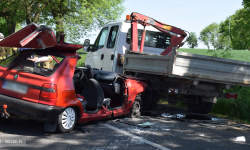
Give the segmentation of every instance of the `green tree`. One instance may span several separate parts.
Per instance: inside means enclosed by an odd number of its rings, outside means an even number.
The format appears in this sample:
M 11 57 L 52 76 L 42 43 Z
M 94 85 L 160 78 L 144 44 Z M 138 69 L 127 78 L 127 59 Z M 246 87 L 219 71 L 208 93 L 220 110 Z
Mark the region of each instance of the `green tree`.
M 230 46 L 234 49 L 249 49 L 250 47 L 250 21 L 249 16 L 250 18 L 249 9 L 245 8 L 237 10 L 231 17 L 230 15 Z M 229 36 L 229 18 L 227 18 L 220 26 L 220 32 L 225 38 Z
M 46 3 L 41 3 L 40 0 L 20 0 L 24 3 L 21 4 L 23 5 L 25 9 L 24 8 L 25 16 L 25 21 L 27 25 L 31 23 L 31 22 L 38 23 L 42 22 L 42 16 L 43 14 L 43 18 L 48 17 L 48 11 L 47 13 L 45 9 L 44 9 L 46 5 L 44 4 Z
M 187 40 L 187 44 L 188 44 L 190 48 L 193 48 L 198 46 L 198 42 L 197 37 L 195 32 L 190 32 L 189 38 Z
M 0 33 L 1 33 L 5 36 L 10 35 L 8 33 L 6 20 L 5 19 L 4 17 L 0 17 Z
M 246 8 L 250 8 L 250 0 L 243 0 L 242 5 Z
M 213 46 L 214 49 L 217 49 L 220 44 L 222 44 L 221 42 L 219 45 L 218 41 L 219 43 L 219 26 L 218 24 L 214 22 L 215 23 L 210 24 L 210 25 L 205 27 L 200 33 L 200 37 L 199 38 L 208 48 L 209 49 L 210 49 L 210 45 Z
M 206 45 L 208 48 L 209 50 L 210 48 L 210 38 L 209 33 L 207 27 L 201 31 L 200 34 L 199 40 L 203 42 L 205 46 Z
M 19 23 L 23 22 L 25 16 L 24 15 L 24 8 L 22 4 L 22 0 L 19 1 L 15 0 L 3 0 L 1 1 L 0 2 L 0 17 L 1 17 L 3 21 L 0 22 L 1 23 L 3 23 L 0 26 L 3 26 L 3 29 L 7 30 L 6 34 L 8 34 L 4 36 L 7 36 L 15 32 L 15 28 L 17 23 Z
M 48 13 L 51 17 L 44 18 L 44 22 L 48 25 L 55 25 L 56 35 L 57 39 L 59 39 L 61 33 L 66 33 L 69 41 L 74 42 L 79 42 L 79 39 L 88 33 L 88 32 L 98 28 L 109 22 L 114 21 L 119 18 L 125 8 L 122 6 L 123 0 L 67 0 L 39 0 L 40 3 L 45 5 L 43 11 Z

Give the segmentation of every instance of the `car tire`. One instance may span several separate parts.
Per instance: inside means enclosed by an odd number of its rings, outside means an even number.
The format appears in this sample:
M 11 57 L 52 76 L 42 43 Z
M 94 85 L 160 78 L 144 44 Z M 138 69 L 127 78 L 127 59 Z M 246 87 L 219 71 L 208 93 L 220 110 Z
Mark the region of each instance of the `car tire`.
M 203 102 L 205 103 L 205 107 L 201 113 L 203 114 L 207 114 L 211 112 L 213 108 L 214 104 L 214 103 Z
M 137 96 L 135 99 L 133 104 L 128 115 L 127 116 L 127 117 L 132 118 L 140 117 L 142 113 L 143 107 L 143 103 L 140 96 Z
M 14 118 L 7 118 L 9 119 L 2 117 L 0 117 L 0 125 L 4 125 L 9 124 L 13 121 Z
M 58 120 L 58 124 L 57 128 L 59 132 L 64 133 L 72 131 L 77 121 L 77 113 L 74 108 L 70 107 L 68 107 L 59 115 Z

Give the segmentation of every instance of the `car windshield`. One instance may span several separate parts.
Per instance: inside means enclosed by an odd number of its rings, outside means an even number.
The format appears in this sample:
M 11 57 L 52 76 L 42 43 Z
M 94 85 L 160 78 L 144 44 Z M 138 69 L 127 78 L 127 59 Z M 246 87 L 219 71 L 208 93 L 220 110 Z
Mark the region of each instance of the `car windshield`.
M 146 33 L 145 37 L 144 46 L 150 47 L 157 48 L 165 49 L 170 46 L 170 34 L 166 34 L 161 32 L 153 31 L 151 31 L 147 30 Z M 131 27 L 128 31 L 126 41 L 129 45 L 131 42 Z M 143 30 L 139 29 L 138 30 L 138 45 L 142 44 L 141 43 L 141 38 L 142 34 L 141 34 Z
M 44 76 L 51 76 L 56 69 L 58 67 L 65 57 L 66 56 L 51 53 L 49 52 L 42 52 L 29 50 L 25 50 L 23 51 L 15 54 L 0 62 L 0 66 L 21 71 L 27 72 Z

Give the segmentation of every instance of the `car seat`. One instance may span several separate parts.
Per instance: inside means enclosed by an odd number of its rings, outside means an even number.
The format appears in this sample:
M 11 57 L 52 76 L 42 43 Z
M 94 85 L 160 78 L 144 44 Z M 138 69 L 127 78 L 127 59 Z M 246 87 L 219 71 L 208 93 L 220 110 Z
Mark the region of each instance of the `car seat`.
M 104 99 L 104 94 L 100 85 L 94 78 L 93 80 L 93 74 L 94 76 L 93 69 L 89 66 L 87 66 L 87 68 L 85 76 L 84 75 L 86 85 L 85 86 L 81 94 L 87 102 L 87 106 L 86 107 L 94 108 L 98 109 L 99 108 L 103 105 L 109 107 L 111 99 L 108 98 Z

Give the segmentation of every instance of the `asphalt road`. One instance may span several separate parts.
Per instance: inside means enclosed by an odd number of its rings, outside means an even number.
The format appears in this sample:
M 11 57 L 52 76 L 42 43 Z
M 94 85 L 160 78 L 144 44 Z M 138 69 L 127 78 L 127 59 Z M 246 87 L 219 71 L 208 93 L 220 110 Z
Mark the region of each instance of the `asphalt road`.
M 152 116 L 143 116 L 140 118 L 132 119 L 128 119 L 124 117 L 116 118 L 123 122 L 114 122 L 114 120 L 105 120 L 98 122 L 94 122 L 83 125 L 90 133 L 84 133 L 80 130 L 76 129 L 69 133 L 63 134 L 56 133 L 50 134 L 43 131 L 43 123 L 31 120 L 16 119 L 9 125 L 0 125 L 0 139 L 9 138 L 26 139 L 26 145 L 20 146 L 15 146 L 12 144 L 4 145 L 0 142 L 0 149 L 27 150 L 33 149 L 40 150 L 44 149 L 45 150 L 49 149 L 58 150 L 75 150 L 73 149 L 82 150 L 80 149 L 86 150 L 133 149 L 137 150 L 156 149 L 185 149 L 189 150 L 202 149 L 208 150 L 223 149 L 229 150 L 230 149 L 236 149 L 245 150 L 250 149 L 249 139 L 250 141 L 250 128 L 239 128 L 215 124 L 200 124 L 160 117 L 157 115 Z M 185 113 L 185 111 L 174 108 L 164 105 L 158 105 L 156 113 Z M 137 125 L 145 122 L 154 123 L 148 128 L 143 128 Z M 235 142 L 235 138 L 240 136 L 244 136 L 247 142 Z

